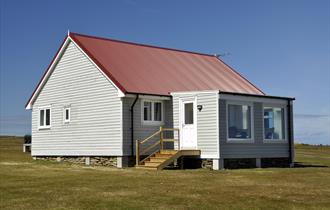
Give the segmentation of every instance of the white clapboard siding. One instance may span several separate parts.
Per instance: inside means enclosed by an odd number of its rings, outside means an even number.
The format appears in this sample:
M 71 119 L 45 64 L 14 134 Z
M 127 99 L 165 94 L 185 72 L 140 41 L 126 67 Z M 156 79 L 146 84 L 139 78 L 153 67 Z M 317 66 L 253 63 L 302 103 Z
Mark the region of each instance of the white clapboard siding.
M 196 97 L 197 99 L 197 105 L 202 105 L 203 107 L 202 111 L 197 111 L 197 120 L 196 118 L 197 126 L 197 146 L 200 151 L 201 149 L 201 158 L 219 158 L 219 138 L 218 109 L 218 92 L 198 92 L 196 93 L 187 93 L 181 94 L 177 93 L 173 94 L 173 123 L 175 128 L 180 128 L 179 122 L 180 112 L 179 114 L 180 106 L 180 100 L 182 99 Z
M 89 156 L 117 156 L 122 155 L 122 102 L 118 95 L 118 91 L 74 44 L 70 42 L 51 75 L 35 101 L 32 108 L 32 156 Z M 47 130 L 38 130 L 39 116 L 38 108 L 43 106 L 51 106 L 51 128 Z M 63 112 L 65 106 L 71 106 L 71 121 L 67 124 L 64 123 Z

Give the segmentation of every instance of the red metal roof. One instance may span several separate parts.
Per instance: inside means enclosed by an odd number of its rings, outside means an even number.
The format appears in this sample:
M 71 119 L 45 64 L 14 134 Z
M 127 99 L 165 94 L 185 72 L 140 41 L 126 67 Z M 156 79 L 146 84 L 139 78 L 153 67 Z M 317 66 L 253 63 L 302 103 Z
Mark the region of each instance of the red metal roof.
M 121 41 L 90 36 L 73 33 L 70 33 L 70 36 L 85 52 L 117 86 L 123 93 L 139 93 L 161 95 L 169 95 L 170 92 L 183 91 L 192 91 L 215 90 L 226 92 L 234 92 L 260 95 L 264 95 L 264 93 L 242 76 L 216 57 L 212 55 L 158 47 Z
M 191 91 L 218 90 L 224 92 L 241 93 L 246 94 L 265 95 L 262 91 L 255 86 L 237 72 L 215 56 L 206 54 L 166 48 L 102 38 L 78 34 L 76 33 L 70 33 L 69 35 L 79 46 L 101 69 L 123 93 L 135 93 L 161 95 L 168 95 L 172 92 Z M 61 49 L 68 37 L 67 35 L 63 42 L 26 104 L 26 108 L 31 103 L 37 91 L 45 78 Z

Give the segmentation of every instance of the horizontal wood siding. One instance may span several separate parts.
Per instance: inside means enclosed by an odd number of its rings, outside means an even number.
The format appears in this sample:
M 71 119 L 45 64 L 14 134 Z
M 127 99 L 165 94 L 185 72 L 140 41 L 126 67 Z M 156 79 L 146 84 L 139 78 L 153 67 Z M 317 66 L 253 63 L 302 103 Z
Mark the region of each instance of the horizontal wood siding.
M 219 158 L 218 125 L 218 93 L 201 93 L 197 95 L 197 102 L 196 106 L 201 104 L 204 108 L 200 111 L 197 111 L 197 141 L 198 147 L 201 151 L 201 158 Z
M 160 126 L 148 125 L 143 125 L 141 115 L 141 105 L 142 100 L 139 98 L 134 107 L 134 155 L 135 153 L 135 141 L 144 139 L 149 136 L 155 132 L 159 130 Z M 124 97 L 123 100 L 123 147 L 124 155 L 131 155 L 131 117 L 130 108 L 136 98 Z M 164 100 L 164 123 L 163 127 L 169 127 L 169 128 L 173 127 L 172 102 L 171 100 Z M 156 139 L 160 139 L 157 137 L 152 140 L 147 144 L 145 144 L 145 147 L 153 143 Z
M 254 132 L 254 143 L 235 143 L 227 142 L 227 133 L 226 104 L 226 100 L 220 99 L 219 106 L 219 123 L 220 151 L 220 158 L 255 158 L 278 157 L 288 157 L 289 153 L 289 148 L 288 143 L 263 143 L 263 107 L 261 102 L 254 102 L 253 104 Z
M 197 102 L 196 106 L 201 104 L 203 107 L 202 111 L 197 111 L 197 120 L 196 118 L 197 126 L 197 145 L 199 150 L 201 150 L 201 158 L 219 158 L 219 154 L 218 119 L 218 93 L 214 92 L 215 93 L 204 92 L 206 93 L 201 92 L 197 93 L 188 94 L 186 93 L 181 95 L 177 94 L 173 95 L 173 117 L 174 127 L 181 128 L 179 123 L 180 119 L 180 100 L 187 98 L 197 97 Z
M 118 95 L 117 90 L 88 59 L 73 43 L 69 43 L 62 57 L 57 64 L 53 72 L 37 98 L 33 105 L 32 118 L 32 156 L 48 155 L 69 156 L 80 156 L 84 155 L 89 156 L 113 156 L 122 155 L 122 102 Z M 47 130 L 38 130 L 39 117 L 38 108 L 43 106 L 51 106 L 51 128 Z M 63 110 L 65 106 L 71 106 L 71 121 L 67 125 L 63 121 Z

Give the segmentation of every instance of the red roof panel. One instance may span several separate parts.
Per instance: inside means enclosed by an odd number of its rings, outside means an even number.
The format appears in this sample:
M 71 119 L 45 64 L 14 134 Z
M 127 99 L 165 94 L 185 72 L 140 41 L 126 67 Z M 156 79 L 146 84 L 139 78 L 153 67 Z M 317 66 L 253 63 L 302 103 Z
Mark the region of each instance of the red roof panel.
M 232 92 L 264 95 L 263 92 L 215 56 L 211 55 L 157 47 L 102 38 L 70 33 L 70 36 L 113 81 L 123 92 L 152 94 L 161 95 L 167 95 L 171 92 L 182 91 L 191 91 L 218 90 L 226 92 Z

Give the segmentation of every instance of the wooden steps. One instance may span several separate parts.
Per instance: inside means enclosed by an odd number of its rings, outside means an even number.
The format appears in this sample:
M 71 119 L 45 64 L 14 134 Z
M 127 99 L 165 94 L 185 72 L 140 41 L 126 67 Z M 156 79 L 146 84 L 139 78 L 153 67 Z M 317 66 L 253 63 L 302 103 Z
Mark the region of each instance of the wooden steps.
M 199 156 L 200 154 L 200 150 L 160 150 L 142 162 L 137 166 L 135 166 L 136 168 L 141 169 L 160 170 L 172 163 L 179 158 L 183 156 Z

